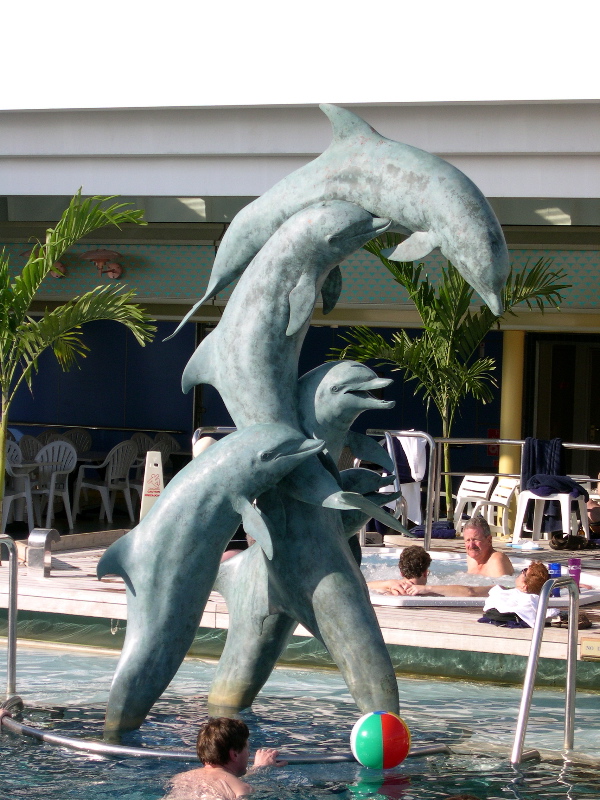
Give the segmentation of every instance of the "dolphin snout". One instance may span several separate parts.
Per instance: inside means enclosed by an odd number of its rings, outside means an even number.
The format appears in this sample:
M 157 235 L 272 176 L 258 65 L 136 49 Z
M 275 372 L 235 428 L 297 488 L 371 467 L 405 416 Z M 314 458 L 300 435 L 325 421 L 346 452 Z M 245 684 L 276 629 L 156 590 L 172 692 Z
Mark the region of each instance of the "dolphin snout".
M 317 438 L 311 439 L 299 439 L 291 440 L 280 448 L 275 458 L 297 455 L 309 456 L 321 452 L 325 446 L 325 441 Z

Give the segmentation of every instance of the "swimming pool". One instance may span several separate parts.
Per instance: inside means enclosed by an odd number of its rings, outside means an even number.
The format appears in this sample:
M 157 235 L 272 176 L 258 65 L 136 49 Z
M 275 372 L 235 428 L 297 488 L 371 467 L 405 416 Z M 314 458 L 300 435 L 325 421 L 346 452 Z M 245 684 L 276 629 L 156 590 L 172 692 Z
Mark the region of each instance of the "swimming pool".
M 504 754 L 487 757 L 458 754 L 412 759 L 385 773 L 365 769 L 354 763 L 302 765 L 263 772 L 252 779 L 262 800 L 324 800 L 332 797 L 395 797 L 407 800 L 440 800 L 449 793 L 468 792 L 487 800 L 511 798 L 598 798 L 597 766 L 527 763 L 513 770 Z M 59 800 L 157 800 L 163 796 L 169 777 L 188 766 L 171 762 L 111 759 L 66 751 L 3 733 L 0 737 L 0 798 Z M 359 714 L 338 672 L 276 669 L 252 709 L 242 715 L 250 727 L 252 746 L 277 746 L 286 751 L 348 752 L 349 731 Z M 17 689 L 26 702 L 26 722 L 69 736 L 100 737 L 104 707 L 118 654 L 43 648 L 19 647 Z M 497 746 L 511 746 L 520 694 L 519 688 L 403 678 L 399 679 L 401 712 L 412 731 L 414 744 L 447 743 L 455 748 L 494 753 Z M 188 658 L 140 731 L 128 735 L 125 744 L 174 749 L 193 749 L 197 727 L 206 717 L 206 695 L 216 664 Z M 526 746 L 558 751 L 561 747 L 564 703 L 562 693 L 539 689 L 535 694 Z M 599 695 L 578 693 L 575 747 L 595 756 L 600 748 L 600 720 L 597 713 Z
M 466 555 L 443 552 L 431 552 L 432 562 L 427 583 L 432 586 L 443 584 L 484 585 L 490 586 L 499 583 L 505 586 L 514 586 L 515 576 L 504 576 L 500 578 L 489 578 L 479 575 L 471 575 L 466 572 Z M 363 560 L 361 569 L 367 581 L 399 578 L 398 561 L 402 548 L 369 548 L 367 552 L 363 548 Z M 406 607 L 455 606 L 482 606 L 486 598 L 478 597 L 413 597 L 386 595 L 370 592 L 371 601 L 376 605 L 402 606 Z M 593 589 L 580 591 L 580 605 L 600 602 L 600 574 L 581 572 L 581 582 L 587 585 L 591 585 Z M 549 606 L 566 608 L 568 604 L 567 590 L 562 590 L 562 597 L 550 599 Z M 516 574 L 530 563 L 531 559 L 510 557 Z M 568 574 L 566 568 L 562 566 L 562 575 Z

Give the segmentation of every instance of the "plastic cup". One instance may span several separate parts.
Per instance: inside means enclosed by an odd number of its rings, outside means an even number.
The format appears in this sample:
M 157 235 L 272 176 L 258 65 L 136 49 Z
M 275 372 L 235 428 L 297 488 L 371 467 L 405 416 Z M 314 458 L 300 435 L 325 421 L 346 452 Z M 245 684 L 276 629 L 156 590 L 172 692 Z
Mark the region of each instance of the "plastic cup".
M 548 564 L 548 570 L 550 578 L 556 578 L 561 577 L 561 564 L 558 562 L 553 562 Z M 552 590 L 551 597 L 560 597 L 560 588 L 557 587 Z
M 581 563 L 581 558 L 569 558 L 568 563 L 568 572 L 569 576 L 573 579 L 578 587 L 580 583 Z

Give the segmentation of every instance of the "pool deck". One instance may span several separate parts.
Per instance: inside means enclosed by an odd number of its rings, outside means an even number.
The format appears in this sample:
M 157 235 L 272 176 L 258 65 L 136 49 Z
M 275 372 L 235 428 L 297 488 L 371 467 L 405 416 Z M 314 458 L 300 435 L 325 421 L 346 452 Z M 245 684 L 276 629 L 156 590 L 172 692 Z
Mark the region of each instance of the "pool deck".
M 98 581 L 95 576 L 96 564 L 110 541 L 123 534 L 124 530 L 65 536 L 53 549 L 51 575 L 47 579 L 33 574 L 24 563 L 20 563 L 18 582 L 19 610 L 117 621 L 126 619 L 126 596 L 123 581 L 115 576 Z M 531 629 L 510 629 L 478 624 L 481 608 L 397 608 L 375 606 L 376 613 L 387 645 L 518 656 L 527 656 L 529 652 Z M 202 628 L 227 629 L 229 616 L 224 598 L 212 591 L 201 621 Z M 544 633 L 541 651 L 541 658 L 564 660 L 566 656 L 567 629 L 547 628 Z M 543 549 L 532 553 L 511 550 L 499 541 L 494 546 L 512 556 L 565 562 L 572 553 L 551 551 L 546 542 L 541 542 Z M 579 636 L 597 643 L 600 652 L 600 603 L 586 606 L 585 611 L 594 624 L 591 629 L 579 631 Z M 600 551 L 581 551 L 582 570 L 600 572 Z M 5 559 L 0 570 L 0 608 L 6 608 L 8 595 L 8 568 Z M 463 552 L 462 539 L 434 541 L 433 550 L 451 552 Z M 26 542 L 18 542 L 19 556 L 24 559 Z M 302 626 L 298 626 L 294 636 L 310 636 Z

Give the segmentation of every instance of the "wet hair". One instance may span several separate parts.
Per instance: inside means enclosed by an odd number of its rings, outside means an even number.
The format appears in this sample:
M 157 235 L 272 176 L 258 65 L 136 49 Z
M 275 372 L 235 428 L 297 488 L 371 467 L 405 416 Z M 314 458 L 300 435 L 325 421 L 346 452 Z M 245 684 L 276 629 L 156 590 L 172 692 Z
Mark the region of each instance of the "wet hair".
M 402 576 L 407 579 L 420 578 L 430 566 L 432 559 L 428 552 L 421 546 L 410 546 L 403 549 L 399 559 L 399 568 Z
M 542 562 L 532 561 L 524 575 L 525 585 L 528 594 L 539 594 L 544 584 L 549 578 L 549 573 L 545 565 Z
M 249 730 L 246 724 L 240 720 L 222 717 L 210 718 L 200 729 L 197 738 L 196 750 L 199 760 L 203 763 L 218 766 L 225 766 L 230 760 L 230 749 L 238 753 L 243 750 L 249 740 Z
M 491 537 L 491 532 L 489 524 L 485 518 L 481 514 L 477 514 L 468 520 L 463 527 L 463 537 L 466 529 L 473 529 L 480 532 L 487 537 Z

